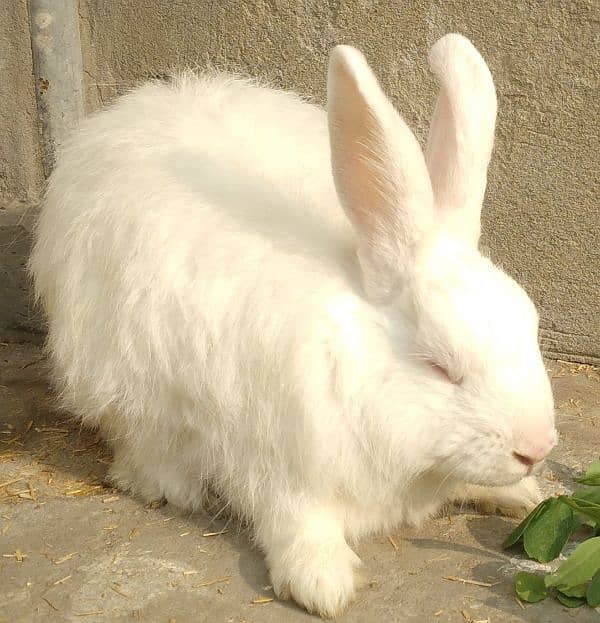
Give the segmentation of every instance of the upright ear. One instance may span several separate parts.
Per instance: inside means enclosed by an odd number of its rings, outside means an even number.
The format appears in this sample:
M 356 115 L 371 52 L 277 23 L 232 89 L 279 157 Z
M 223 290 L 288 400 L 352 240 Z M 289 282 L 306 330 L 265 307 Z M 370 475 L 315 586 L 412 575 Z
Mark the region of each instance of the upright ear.
M 459 34 L 447 34 L 430 49 L 429 60 L 431 68 L 441 85 L 441 90 L 432 119 L 426 156 L 437 207 L 452 233 L 476 248 L 480 233 L 480 215 L 486 185 L 487 169 L 492 152 L 496 114 L 496 95 L 492 77 L 484 60 L 469 40 Z
M 416 139 L 385 96 L 362 54 L 350 46 L 336 46 L 330 57 L 328 79 L 328 116 L 333 176 L 339 198 L 358 235 L 360 261 L 368 294 L 384 297 L 412 266 L 415 249 L 431 227 L 433 216 L 433 195 L 424 157 Z

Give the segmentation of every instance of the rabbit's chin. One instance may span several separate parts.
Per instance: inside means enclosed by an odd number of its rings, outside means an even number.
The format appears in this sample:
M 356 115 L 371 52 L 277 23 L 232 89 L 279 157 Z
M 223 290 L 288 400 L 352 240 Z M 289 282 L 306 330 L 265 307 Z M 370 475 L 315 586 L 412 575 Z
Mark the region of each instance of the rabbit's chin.
M 513 485 L 519 482 L 524 478 L 540 472 L 542 468 L 542 464 L 532 467 L 523 466 L 511 456 L 496 456 L 482 457 L 475 461 L 470 457 L 465 457 L 453 460 L 454 466 L 447 471 L 452 474 L 452 479 L 475 485 L 490 487 L 497 487 Z
M 475 475 L 469 475 L 463 479 L 464 481 L 470 484 L 483 486 L 494 487 L 508 486 L 518 483 L 524 478 L 531 474 L 531 472 L 526 470 L 520 470 L 522 471 L 506 472 L 501 472 L 483 477 Z

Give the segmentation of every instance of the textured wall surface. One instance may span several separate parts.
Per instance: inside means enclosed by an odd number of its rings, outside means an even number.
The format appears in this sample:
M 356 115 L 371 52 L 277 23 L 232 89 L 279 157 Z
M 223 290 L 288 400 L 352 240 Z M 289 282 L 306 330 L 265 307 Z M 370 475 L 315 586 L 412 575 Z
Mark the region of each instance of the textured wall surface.
M 435 98 L 435 87 L 426 67 L 427 48 L 448 31 L 458 31 L 471 38 L 491 66 L 499 96 L 499 117 L 496 147 L 490 174 L 485 210 L 483 244 L 488 246 L 492 257 L 523 283 L 541 309 L 543 347 L 554 356 L 600 357 L 599 291 L 600 287 L 600 219 L 598 213 L 598 82 L 594 64 L 598 6 L 593 0 L 572 2 L 494 1 L 385 2 L 352 0 L 308 1 L 272 0 L 203 2 L 150 0 L 132 3 L 109 0 L 87 0 L 82 31 L 87 42 L 88 104 L 93 108 L 146 76 L 166 74 L 171 68 L 194 64 L 244 72 L 265 77 L 278 86 L 293 88 L 323 103 L 327 52 L 337 42 L 351 43 L 363 49 L 392 99 L 423 140 Z
M 494 259 L 525 286 L 541 310 L 543 347 L 552 356 L 585 361 L 600 361 L 600 219 L 598 215 L 598 78 L 595 64 L 600 13 L 596 0 L 538 2 L 521 0 L 469 1 L 281 0 L 80 0 L 81 33 L 84 55 L 87 109 L 92 110 L 110 102 L 115 96 L 150 76 L 160 76 L 182 66 L 212 67 L 260 76 L 277 86 L 294 89 L 323 104 L 327 53 L 335 43 L 350 43 L 363 49 L 388 93 L 421 140 L 425 139 L 436 90 L 426 64 L 427 49 L 442 35 L 453 30 L 469 36 L 487 60 L 494 75 L 499 98 L 498 131 L 485 205 L 483 242 Z M 17 97 L 28 103 L 32 97 L 26 90 Z M 23 16 L 14 23 L 23 28 Z
M 27 6 L 27 0 L 4 0 L 0 9 L 0 198 L 36 199 L 39 195 L 43 178 L 37 121 Z

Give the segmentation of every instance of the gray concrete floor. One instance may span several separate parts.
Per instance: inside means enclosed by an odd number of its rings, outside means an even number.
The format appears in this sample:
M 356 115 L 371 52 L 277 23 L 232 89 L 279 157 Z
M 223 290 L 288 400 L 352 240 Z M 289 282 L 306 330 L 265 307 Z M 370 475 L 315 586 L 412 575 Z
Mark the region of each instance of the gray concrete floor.
M 0 334 L 0 622 L 74 621 L 91 623 L 112 621 L 260 623 L 318 620 L 291 604 L 278 602 L 273 595 L 262 555 L 251 546 L 244 531 L 224 518 L 212 522 L 209 514 L 181 515 L 169 506 L 149 507 L 102 484 L 111 456 L 94 434 L 52 410 L 52 395 L 46 381 L 44 359 L 33 335 L 6 331 Z M 553 600 L 534 605 L 519 605 L 513 594 L 513 574 L 530 565 L 514 552 L 502 552 L 500 544 L 516 522 L 502 517 L 479 515 L 471 509 L 455 509 L 416 530 L 403 530 L 362 540 L 355 549 L 363 561 L 362 574 L 367 581 L 354 604 L 339 620 L 345 622 L 429 621 L 450 622 L 584 622 L 600 620 L 600 614 L 591 609 L 569 610 Z M 600 372 L 594 368 L 557 362 L 548 365 L 555 391 L 561 442 L 548 463 L 542 481 L 547 492 L 571 488 L 573 475 L 600 453 Z M 448 575 L 488 584 L 484 586 L 447 580 Z

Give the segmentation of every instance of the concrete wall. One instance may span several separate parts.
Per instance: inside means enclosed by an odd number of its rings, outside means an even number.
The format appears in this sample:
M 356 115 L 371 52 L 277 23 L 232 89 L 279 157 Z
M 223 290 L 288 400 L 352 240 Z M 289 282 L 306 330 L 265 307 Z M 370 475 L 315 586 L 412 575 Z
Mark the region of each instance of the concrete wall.
M 42 164 L 37 121 L 31 47 L 28 22 L 27 0 L 4 0 L 0 9 L 0 199 L 36 199 L 39 195 L 43 180 Z
M 598 80 L 594 65 L 598 11 L 595 1 L 456 0 L 411 2 L 364 0 L 200 0 L 80 0 L 81 34 L 84 57 L 87 109 L 96 109 L 145 78 L 167 74 L 171 68 L 193 65 L 238 71 L 266 78 L 276 86 L 295 89 L 323 104 L 327 53 L 334 43 L 356 44 L 366 54 L 391 97 L 420 138 L 424 139 L 435 96 L 435 87 L 426 67 L 427 48 L 445 32 L 457 31 L 469 36 L 487 60 L 494 75 L 499 97 L 499 118 L 496 145 L 485 206 L 483 243 L 495 259 L 524 285 L 541 309 L 543 347 L 550 356 L 586 361 L 600 361 L 599 285 L 600 281 L 597 142 Z M 30 102 L 30 93 L 18 93 L 19 99 Z

